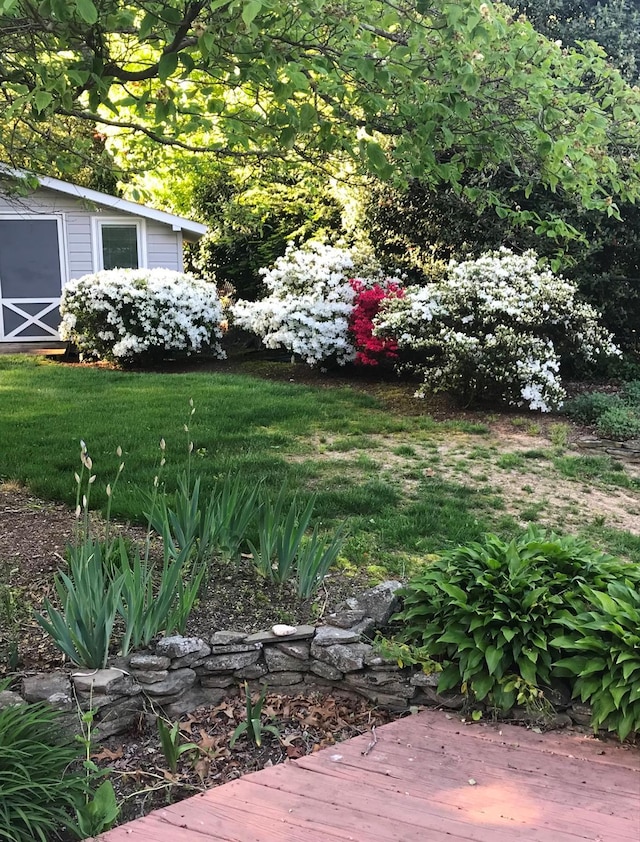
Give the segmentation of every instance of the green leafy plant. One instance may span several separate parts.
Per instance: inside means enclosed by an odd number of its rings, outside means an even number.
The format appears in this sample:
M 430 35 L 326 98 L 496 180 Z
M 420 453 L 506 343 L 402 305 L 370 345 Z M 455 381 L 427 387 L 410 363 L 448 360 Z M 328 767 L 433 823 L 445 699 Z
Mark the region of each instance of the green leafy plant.
M 565 402 L 563 406 L 563 412 L 572 419 L 577 422 L 584 424 L 594 424 L 607 410 L 621 406 L 620 398 L 616 395 L 600 392 L 591 392 L 582 394 Z
M 566 615 L 557 621 L 565 627 L 567 633 L 553 639 L 552 644 L 561 650 L 576 653 L 556 661 L 554 668 L 557 674 L 573 678 L 573 694 L 592 706 L 594 730 L 602 727 L 615 732 L 623 741 L 630 733 L 640 731 L 640 599 L 637 581 L 610 582 L 604 590 L 582 585 L 580 589 L 589 609 L 574 616 Z
M 592 548 L 584 541 L 568 536 L 548 535 L 532 528 L 523 535 L 507 543 L 494 535 L 487 535 L 482 541 L 453 549 L 431 564 L 412 580 L 403 591 L 404 607 L 397 617 L 404 625 L 398 637 L 399 642 L 421 647 L 443 666 L 438 687 L 440 693 L 459 685 L 478 700 L 487 700 L 501 709 L 509 709 L 517 700 L 519 679 L 536 688 L 547 686 L 551 681 L 555 655 L 550 642 L 556 635 L 556 621 L 568 611 L 576 613 L 584 603 L 581 585 L 586 583 L 600 589 L 631 574 L 640 582 L 640 572 Z
M 275 725 L 262 723 L 262 712 L 266 697 L 267 690 L 267 686 L 264 685 L 257 701 L 252 703 L 251 693 L 247 681 L 244 682 L 246 713 L 246 718 L 236 727 L 231 738 L 230 746 L 233 747 L 238 738 L 246 732 L 248 737 L 258 748 L 262 743 L 262 736 L 264 731 L 269 732 L 279 738 L 279 730 Z
M 81 758 L 81 750 L 78 744 L 61 730 L 60 714 L 46 704 L 8 706 L 0 711 L 0 838 L 14 842 L 47 842 L 59 831 L 64 828 L 80 833 L 73 819 L 76 808 L 83 803 L 88 790 L 87 778 L 80 770 L 72 771 L 72 764 Z
M 91 757 L 93 724 L 95 713 L 91 705 L 91 701 L 89 710 L 83 712 L 79 710 L 80 716 L 81 733 L 75 736 L 76 741 L 82 745 L 84 753 L 84 766 L 87 785 L 83 803 L 76 807 L 76 817 L 77 825 L 81 838 L 97 835 L 111 828 L 118 816 L 120 811 L 113 786 L 110 780 L 105 779 L 92 794 L 89 788 L 92 782 L 100 777 L 108 775 L 110 770 L 100 770 Z
M 434 660 L 430 655 L 426 647 L 421 647 L 399 642 L 398 640 L 388 639 L 378 632 L 373 643 L 374 648 L 383 658 L 396 661 L 399 667 L 420 666 L 424 674 L 438 673 L 442 671 L 442 664 Z
M 301 544 L 295 562 L 296 587 L 298 596 L 303 599 L 309 599 L 316 590 L 340 555 L 346 539 L 346 532 L 341 528 L 331 537 L 323 537 L 319 535 L 319 529 L 316 524 L 310 537 Z
M 169 726 L 160 716 L 157 720 L 159 738 L 163 754 L 171 773 L 176 775 L 178 761 L 181 755 L 190 751 L 197 750 L 197 745 L 192 742 L 185 743 L 181 743 L 178 721 Z
M 624 384 L 624 385 L 621 391 L 621 397 L 623 401 L 627 406 L 631 406 L 640 409 L 640 380 L 633 380 Z
M 249 541 L 249 546 L 253 556 L 254 563 L 260 575 L 272 581 L 282 584 L 290 579 L 294 570 L 297 556 L 302 546 L 305 533 L 310 523 L 316 498 L 311 498 L 304 509 L 295 494 L 285 515 L 285 503 L 288 489 L 282 487 L 274 502 L 265 501 L 260 510 L 258 528 L 259 544 L 258 548 Z
M 202 515 L 203 533 L 213 535 L 212 540 L 220 551 L 228 558 L 232 559 L 237 556 L 255 519 L 260 506 L 259 495 L 261 484 L 247 485 L 238 474 L 233 478 L 227 475 L 220 491 L 211 497 Z
M 109 575 L 106 560 L 108 548 L 103 542 L 88 538 L 70 552 L 68 573 L 60 571 L 55 577 L 55 588 L 60 608 L 55 608 L 49 599 L 44 600 L 45 615 L 38 613 L 34 614 L 36 621 L 52 638 L 58 648 L 75 664 L 94 669 L 100 669 L 106 665 L 109 654 L 114 624 L 118 611 L 125 576 L 121 574 L 114 578 Z
M 605 438 L 621 440 L 626 440 L 636 438 L 640 436 L 640 414 L 632 408 L 627 406 L 616 406 L 608 409 L 599 417 L 596 424 L 596 428 L 599 434 Z

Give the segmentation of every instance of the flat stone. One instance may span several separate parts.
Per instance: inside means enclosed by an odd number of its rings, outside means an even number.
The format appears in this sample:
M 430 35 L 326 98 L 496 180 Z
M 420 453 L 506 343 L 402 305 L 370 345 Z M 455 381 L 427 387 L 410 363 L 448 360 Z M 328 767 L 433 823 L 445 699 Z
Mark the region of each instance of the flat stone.
M 223 675 L 202 675 L 200 678 L 200 683 L 202 687 L 209 688 L 218 688 L 220 689 L 229 687 L 235 684 L 237 680 L 233 675 L 229 674 Z
M 43 673 L 25 677 L 22 683 L 22 695 L 26 702 L 33 702 L 46 701 L 52 696 L 61 693 L 71 697 L 71 686 L 69 675 L 63 672 L 56 671 L 51 673 Z
M 310 641 L 298 641 L 296 642 L 282 642 L 277 645 L 277 649 L 293 658 L 304 661 L 308 660 L 310 651 Z M 275 647 L 265 647 L 265 653 L 268 649 L 272 649 Z
M 451 710 L 459 710 L 463 708 L 467 701 L 467 697 L 462 694 L 449 692 L 442 694 L 437 693 L 436 689 L 431 687 L 420 687 L 419 694 L 415 699 L 416 703 L 420 703 L 432 706 L 440 707 Z
M 344 608 L 328 615 L 324 617 L 325 623 L 332 626 L 346 629 L 350 628 L 365 618 L 364 609 L 354 609 Z
M 415 695 L 416 688 L 411 686 L 408 682 L 398 680 L 394 673 L 391 678 L 383 673 L 374 673 L 366 671 L 362 673 L 350 673 L 345 676 L 344 680 L 346 684 L 360 693 L 364 694 L 373 699 L 380 693 L 399 698 L 409 699 Z
M 338 644 L 331 646 L 315 646 L 315 640 L 311 647 L 311 653 L 312 657 L 329 664 L 342 672 L 351 672 L 357 670 L 361 670 L 364 666 L 364 659 L 368 653 L 372 651 L 372 647 L 368 644 L 358 643 L 346 644 Z
M 64 711 L 69 711 L 75 708 L 75 701 L 70 695 L 60 692 L 62 693 L 55 693 L 48 697 L 47 702 L 48 705 L 57 710 Z
M 568 708 L 566 712 L 576 724 L 585 725 L 590 725 L 592 720 L 593 712 L 591 706 L 579 703 L 574 703 Z
M 277 636 L 270 630 L 256 632 L 245 637 L 245 643 L 256 643 L 282 642 L 283 638 Z M 298 625 L 295 633 L 287 636 L 287 641 L 308 639 L 312 637 L 316 631 L 315 626 L 309 625 Z
M 188 666 L 193 666 L 200 665 L 211 652 L 211 647 L 207 644 L 205 642 L 198 652 L 194 652 L 172 660 L 171 663 L 170 669 L 176 669 Z
M 210 672 L 229 672 L 241 669 L 257 662 L 261 654 L 261 648 L 246 652 L 223 654 L 212 656 L 206 659 L 202 665 L 203 669 Z
M 233 674 L 236 679 L 247 680 L 254 680 L 260 678 L 268 673 L 268 668 L 262 661 L 238 670 Z
M 22 705 L 26 703 L 22 696 L 16 692 L 8 690 L 0 691 L 0 710 L 17 705 Z
M 132 676 L 134 679 L 142 684 L 150 684 L 157 683 L 166 679 L 169 674 L 169 670 L 136 670 L 132 672 Z
M 328 680 L 337 681 L 341 681 L 345 675 L 335 667 L 318 660 L 312 660 L 310 663 L 310 669 L 312 673 Z
M 349 602 L 349 607 L 355 610 L 364 610 L 364 617 L 370 617 L 374 621 L 376 628 L 382 628 L 387 624 L 391 616 L 399 609 L 399 599 L 396 593 L 403 585 L 398 581 L 388 580 L 364 592 L 355 598 L 355 603 Z
M 209 641 L 212 646 L 223 646 L 235 643 L 240 643 L 244 641 L 247 635 L 245 631 L 227 630 L 221 630 L 214 633 L 211 637 Z
M 371 617 L 366 617 L 349 629 L 361 639 L 373 639 L 377 626 L 376 622 Z
M 374 649 L 365 658 L 365 665 L 370 667 L 373 669 L 383 668 L 385 669 L 393 666 L 397 666 L 397 660 L 393 658 L 386 658 L 381 655 Z
M 309 667 L 308 663 L 297 658 L 282 652 L 279 648 L 267 646 L 264 651 L 267 668 L 271 672 L 279 672 L 291 670 L 302 670 L 307 671 Z
M 73 673 L 71 677 L 76 690 L 82 692 L 92 692 L 98 694 L 109 694 L 111 685 L 123 678 L 123 673 L 121 669 L 108 668 L 88 671 L 78 671 Z
M 155 647 L 155 654 L 173 659 L 180 658 L 193 653 L 199 653 L 205 644 L 205 641 L 200 638 L 188 638 L 178 635 L 163 638 L 158 641 Z
M 277 687 L 286 687 L 297 684 L 302 682 L 304 677 L 302 672 L 288 671 L 290 672 L 279 672 L 273 675 L 273 681 L 271 681 L 271 675 L 267 675 L 260 679 L 261 683 L 267 685 L 272 691 Z
M 126 732 L 139 720 L 143 706 L 143 697 L 140 695 L 135 697 L 130 697 L 116 702 L 99 710 L 94 723 L 93 736 L 98 740 L 103 740 L 114 735 Z
M 161 700 L 159 704 L 161 709 L 167 718 L 174 720 L 187 713 L 199 707 L 216 705 L 225 697 L 229 695 L 228 691 L 223 688 L 214 688 L 192 687 L 180 696 L 177 700 L 167 703 Z
M 221 654 L 230 654 L 260 650 L 262 646 L 262 644 L 258 642 L 250 643 L 239 642 L 235 643 L 216 645 L 212 645 L 210 654 L 214 655 Z
M 437 687 L 439 682 L 441 673 L 437 672 L 428 673 L 420 672 L 411 676 L 410 683 L 412 686 L 423 687 Z
M 190 688 L 195 682 L 197 677 L 195 672 L 189 668 L 183 668 L 170 672 L 167 678 L 160 682 L 149 685 L 145 688 L 147 694 L 151 696 L 166 696 L 183 692 Z
M 356 643 L 360 641 L 360 635 L 350 629 L 344 629 L 332 626 L 322 626 L 317 629 L 313 642 L 313 647 L 326 647 L 338 644 Z
M 145 671 L 157 670 L 161 671 L 169 669 L 171 661 L 170 657 L 152 654 L 142 653 L 133 653 L 129 659 L 129 666 L 133 669 L 137 669 Z

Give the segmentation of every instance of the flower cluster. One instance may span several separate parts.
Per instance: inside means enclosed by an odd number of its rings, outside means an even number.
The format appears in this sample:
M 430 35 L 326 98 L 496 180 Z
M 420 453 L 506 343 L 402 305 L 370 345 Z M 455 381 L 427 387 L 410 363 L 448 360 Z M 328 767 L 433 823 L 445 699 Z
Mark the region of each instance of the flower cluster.
M 384 300 L 389 297 L 403 297 L 404 291 L 398 283 L 391 280 L 377 282 L 370 286 L 359 279 L 350 279 L 350 284 L 356 293 L 354 304 L 349 320 L 349 327 L 356 350 L 355 363 L 374 366 L 384 359 L 396 359 L 398 355 L 397 351 L 398 343 L 393 337 L 382 337 L 374 334 L 374 320 L 377 315 Z
M 115 269 L 95 273 L 67 283 L 64 288 L 60 308 L 62 320 L 59 330 L 61 339 L 73 342 L 82 354 L 119 362 L 129 362 L 178 355 L 188 355 L 205 349 L 220 357 L 225 356 L 220 346 L 222 310 L 215 285 L 175 271 L 163 269 Z
M 283 257 L 279 258 L 271 269 L 261 269 L 268 296 L 257 302 L 239 300 L 232 309 L 235 324 L 260 336 L 266 348 L 284 348 L 301 357 L 310 365 L 333 360 L 341 365 L 354 360 L 357 354 L 349 332 L 350 319 L 357 293 L 349 281 L 357 272 L 376 278 L 380 276 L 380 268 L 372 259 L 353 250 L 326 245 L 318 242 L 310 242 L 301 248 L 289 247 Z
M 476 260 L 450 264 L 447 278 L 441 282 L 406 289 L 404 296 L 384 299 L 373 332 L 383 339 L 395 339 L 400 351 L 409 354 L 411 367 L 423 376 L 426 389 L 451 391 L 466 400 L 483 397 L 545 411 L 561 404 L 564 394 L 559 375 L 560 361 L 565 355 L 577 354 L 589 361 L 602 354 L 619 354 L 609 333 L 598 324 L 598 313 L 589 305 L 577 300 L 575 285 L 538 266 L 536 254 L 530 251 L 520 256 L 505 248 L 487 253 Z

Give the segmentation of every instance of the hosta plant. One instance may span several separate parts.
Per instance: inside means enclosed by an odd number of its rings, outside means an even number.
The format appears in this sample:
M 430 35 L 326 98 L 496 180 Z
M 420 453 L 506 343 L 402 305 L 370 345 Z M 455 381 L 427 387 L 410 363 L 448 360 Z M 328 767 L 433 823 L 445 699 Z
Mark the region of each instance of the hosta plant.
M 486 535 L 484 540 L 448 551 L 411 580 L 402 593 L 404 600 L 403 609 L 396 618 L 403 624 L 397 641 L 414 645 L 443 665 L 438 687 L 440 692 L 459 686 L 473 698 L 507 709 L 514 705 L 523 686 L 534 690 L 549 685 L 553 676 L 553 663 L 560 653 L 552 648 L 552 640 L 557 636 L 558 620 L 568 612 L 578 614 L 584 603 L 582 583 L 601 590 L 630 573 L 640 582 L 640 572 L 592 548 L 582 540 L 530 531 L 508 543 L 493 535 Z
M 62 319 L 59 330 L 61 339 L 72 342 L 83 354 L 120 363 L 130 363 L 190 354 L 205 350 L 218 356 L 224 356 L 219 343 L 222 333 L 223 312 L 215 285 L 189 275 L 166 269 L 112 269 L 90 274 L 67 283 L 63 290 L 60 308 Z
M 578 355 L 590 362 L 602 355 L 618 353 L 610 334 L 598 324 L 598 312 L 578 299 L 576 285 L 538 266 L 537 256 L 531 251 L 518 255 L 504 248 L 499 251 L 486 253 L 477 259 L 449 265 L 447 277 L 437 283 L 408 287 L 402 297 L 386 297 L 375 320 L 374 336 L 397 341 L 399 351 L 410 357 L 410 367 L 424 378 L 424 390 L 445 390 L 468 402 L 481 398 L 547 411 L 561 404 L 565 394 L 559 376 L 561 360 L 569 355 Z
M 554 667 L 556 674 L 572 678 L 575 696 L 592 706 L 593 714 L 592 723 L 595 729 L 602 727 L 614 732 L 623 740 L 631 733 L 640 731 L 640 591 L 636 575 L 634 581 L 610 582 L 604 590 L 582 585 L 581 592 L 587 604 L 587 610 L 575 616 L 570 615 L 560 618 L 559 622 L 565 627 L 566 633 L 553 639 L 552 645 L 571 655 L 556 661 Z

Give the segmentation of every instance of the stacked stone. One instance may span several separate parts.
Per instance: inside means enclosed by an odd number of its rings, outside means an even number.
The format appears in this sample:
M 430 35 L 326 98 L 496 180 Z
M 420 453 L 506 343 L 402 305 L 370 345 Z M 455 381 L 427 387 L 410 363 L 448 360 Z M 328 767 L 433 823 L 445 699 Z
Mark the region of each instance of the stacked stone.
M 401 583 L 389 581 L 347 601 L 325 618 L 324 626 L 274 626 L 272 630 L 249 634 L 241 630 L 216 631 L 208 640 L 175 636 L 162 638 L 147 651 L 134 653 L 104 670 L 80 670 L 25 677 L 21 696 L 5 690 L 0 706 L 24 701 L 45 701 L 68 713 L 70 726 L 77 727 L 77 708 L 95 711 L 94 726 L 98 739 L 128 730 L 140 716 L 161 714 L 173 720 L 200 706 L 214 706 L 224 698 L 238 693 L 245 680 L 254 690 L 266 684 L 272 693 L 302 693 L 328 689 L 359 695 L 391 710 L 406 710 L 411 706 L 425 705 L 460 711 L 468 700 L 457 690 L 441 694 L 437 690 L 439 674 L 427 675 L 414 668 L 400 668 L 395 661 L 382 658 L 370 643 L 376 631 L 384 629 L 400 604 L 396 593 Z M 591 712 L 583 705 L 572 705 L 567 691 L 552 700 L 556 710 L 565 711 L 565 720 L 584 722 Z

